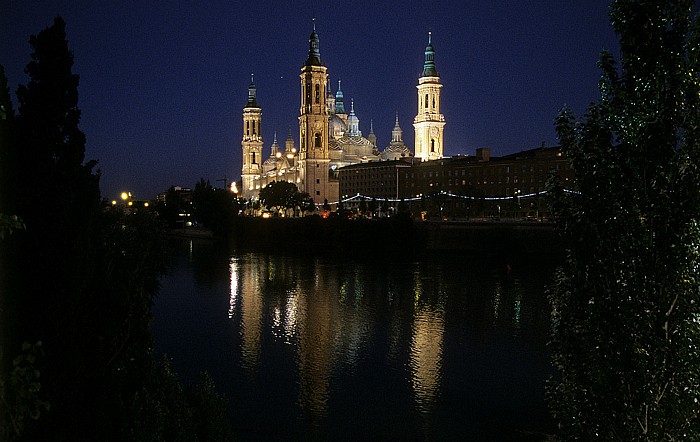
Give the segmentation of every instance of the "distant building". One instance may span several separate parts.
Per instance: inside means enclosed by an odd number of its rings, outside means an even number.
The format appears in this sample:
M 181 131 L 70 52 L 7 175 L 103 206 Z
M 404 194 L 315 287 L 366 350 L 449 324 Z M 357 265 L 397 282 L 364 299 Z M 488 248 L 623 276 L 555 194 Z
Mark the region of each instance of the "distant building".
M 415 159 L 409 158 L 386 161 L 357 164 L 348 166 L 339 170 L 340 199 L 346 200 L 358 195 L 372 199 L 387 199 L 396 200 L 405 195 L 405 189 L 401 187 L 401 183 L 405 187 L 406 180 L 405 175 L 411 168 Z
M 342 199 L 360 196 L 371 199 L 389 199 L 394 206 L 401 201 L 409 202 L 414 214 L 424 212 L 431 216 L 466 217 L 521 217 L 525 216 L 540 217 L 546 212 L 542 197 L 548 177 L 552 174 L 558 175 L 566 187 L 571 187 L 573 180 L 573 170 L 559 148 L 544 146 L 501 157 L 491 157 L 489 148 L 478 148 L 475 156 L 458 156 L 429 161 L 421 161 L 417 158 L 355 165 L 340 169 L 339 178 Z

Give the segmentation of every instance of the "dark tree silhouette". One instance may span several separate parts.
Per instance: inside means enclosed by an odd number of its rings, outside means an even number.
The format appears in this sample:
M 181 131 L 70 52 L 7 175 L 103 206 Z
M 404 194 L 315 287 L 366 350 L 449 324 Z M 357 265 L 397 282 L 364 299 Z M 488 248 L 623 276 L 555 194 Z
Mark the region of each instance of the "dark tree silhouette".
M 18 88 L 18 115 L 14 119 L 3 75 L 0 71 L 0 98 L 2 138 L 0 171 L 11 171 L 12 186 L 2 189 L 2 210 L 11 209 L 18 218 L 0 216 L 0 231 L 20 228 L 2 241 L 2 331 L 0 399 L 0 438 L 31 440 L 163 440 L 156 423 L 172 428 L 177 422 L 187 429 L 180 437 L 194 441 L 212 424 L 194 410 L 212 395 L 209 380 L 199 396 L 189 397 L 171 374 L 166 380 L 162 375 L 168 367 L 154 363 L 151 353 L 152 344 L 149 330 L 150 310 L 166 260 L 162 227 L 150 211 L 139 211 L 132 214 L 102 207 L 99 189 L 99 175 L 93 172 L 94 162 L 84 163 L 85 137 L 79 128 L 78 76 L 72 73 L 73 55 L 67 45 L 64 21 L 58 16 L 52 25 L 30 39 L 32 61 L 26 67 L 29 83 Z M 215 413 L 208 416 L 222 416 L 220 403 L 213 403 Z M 136 417 L 155 426 L 143 428 L 137 425 Z M 226 422 L 219 420 L 216 426 L 226 432 Z M 159 394 L 172 386 L 173 395 Z
M 700 24 L 692 12 L 693 0 L 621 0 L 611 3 L 611 20 L 621 42 L 619 67 L 610 53 L 604 53 L 601 58 L 600 100 L 590 107 L 584 121 L 576 121 L 569 110 L 562 111 L 556 123 L 561 142 L 575 169 L 578 194 L 564 194 L 556 185 L 553 212 L 569 247 L 569 260 L 559 274 L 550 295 L 553 308 L 553 332 L 552 347 L 557 376 L 548 390 L 553 414 L 565 440 L 698 440 L 700 436 L 700 321 L 700 248 L 700 80 Z

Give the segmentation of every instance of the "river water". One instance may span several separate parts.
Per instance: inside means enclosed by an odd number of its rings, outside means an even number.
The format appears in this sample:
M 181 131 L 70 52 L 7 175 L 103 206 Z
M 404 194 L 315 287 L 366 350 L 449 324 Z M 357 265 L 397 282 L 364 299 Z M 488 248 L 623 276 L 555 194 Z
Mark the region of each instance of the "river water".
M 538 440 L 537 434 L 555 432 L 544 401 L 544 383 L 552 372 L 548 350 L 549 310 L 544 290 L 551 277 L 554 264 L 519 259 L 513 260 L 454 256 L 428 257 L 419 260 L 389 259 L 371 256 L 351 258 L 308 257 L 233 250 L 215 241 L 186 239 L 178 242 L 174 268 L 162 281 L 162 288 L 154 306 L 153 331 L 157 353 L 167 353 L 184 382 L 195 383 L 200 371 L 207 370 L 228 400 L 234 429 L 242 440 Z

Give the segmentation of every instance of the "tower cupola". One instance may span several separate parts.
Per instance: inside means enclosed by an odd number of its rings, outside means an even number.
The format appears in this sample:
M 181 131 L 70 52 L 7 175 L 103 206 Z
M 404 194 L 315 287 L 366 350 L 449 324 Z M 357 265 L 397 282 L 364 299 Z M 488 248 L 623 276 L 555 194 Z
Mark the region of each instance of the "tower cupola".
M 361 136 L 361 132 L 359 129 L 359 119 L 356 115 L 354 109 L 354 100 L 351 100 L 351 109 L 350 114 L 348 118 L 348 136 Z
M 336 92 L 335 99 L 335 113 L 338 114 L 346 114 L 344 106 L 344 97 L 343 93 L 341 89 L 341 82 L 342 81 L 338 80 L 338 91 Z
M 316 32 L 315 27 L 315 17 L 313 20 L 313 29 L 311 34 L 309 38 L 309 48 L 308 57 L 305 66 L 320 66 L 322 65 L 320 57 L 319 42 L 319 38 Z
M 429 32 L 428 37 L 428 44 L 425 50 L 425 56 L 424 67 L 422 75 L 424 77 L 439 77 L 439 74 L 437 73 L 434 61 L 434 49 L 432 43 L 432 39 L 431 32 Z
M 246 108 L 257 108 L 258 106 L 256 99 L 256 87 L 254 83 L 254 74 L 251 73 L 251 81 L 248 88 L 248 99 L 247 103 Z
M 391 144 L 400 143 L 398 144 L 403 144 L 402 135 L 402 130 L 399 124 L 398 112 L 396 112 L 396 116 L 395 125 L 392 131 L 392 140 Z

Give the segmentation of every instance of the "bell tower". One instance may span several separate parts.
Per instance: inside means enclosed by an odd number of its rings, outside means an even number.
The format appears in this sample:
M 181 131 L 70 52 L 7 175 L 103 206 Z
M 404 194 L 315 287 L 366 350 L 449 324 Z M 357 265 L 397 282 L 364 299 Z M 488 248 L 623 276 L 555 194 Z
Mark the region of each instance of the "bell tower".
M 246 105 L 243 110 L 243 129 L 242 150 L 243 164 L 241 173 L 242 187 L 241 191 L 244 198 L 250 198 L 259 192 L 255 188 L 255 177 L 260 175 L 261 171 L 262 157 L 262 149 L 263 141 L 261 131 L 261 123 L 262 111 L 256 100 L 256 88 L 251 73 L 251 82 L 248 89 L 248 100 Z
M 330 158 L 328 148 L 329 126 L 329 118 L 326 87 L 328 78 L 327 69 L 322 63 L 320 57 L 318 33 L 316 33 L 314 20 L 313 30 L 309 38 L 309 48 L 308 57 L 301 69 L 301 101 L 299 121 L 300 138 L 300 189 L 308 193 L 316 203 L 323 203 L 331 194 L 329 183 L 329 172 Z
M 431 33 L 429 33 L 428 45 L 425 50 L 425 59 L 423 72 L 417 85 L 418 93 L 418 112 L 414 120 L 415 138 L 415 156 L 425 161 L 443 158 L 443 130 L 445 123 L 444 116 L 440 112 L 440 92 L 442 85 L 434 63 L 434 49 L 432 43 Z

